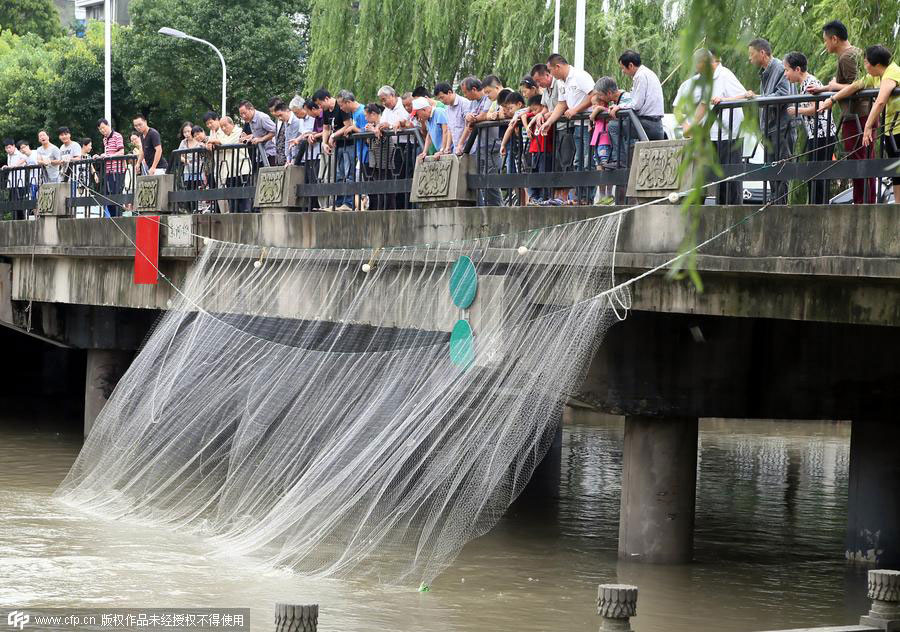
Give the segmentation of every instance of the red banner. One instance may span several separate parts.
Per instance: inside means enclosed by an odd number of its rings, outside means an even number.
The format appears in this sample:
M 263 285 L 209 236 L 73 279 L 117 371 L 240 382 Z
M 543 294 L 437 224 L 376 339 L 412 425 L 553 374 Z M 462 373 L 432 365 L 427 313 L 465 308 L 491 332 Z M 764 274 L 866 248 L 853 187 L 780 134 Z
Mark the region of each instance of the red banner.
M 158 284 L 159 236 L 160 216 L 138 216 L 136 226 L 136 245 L 134 275 L 134 284 Z

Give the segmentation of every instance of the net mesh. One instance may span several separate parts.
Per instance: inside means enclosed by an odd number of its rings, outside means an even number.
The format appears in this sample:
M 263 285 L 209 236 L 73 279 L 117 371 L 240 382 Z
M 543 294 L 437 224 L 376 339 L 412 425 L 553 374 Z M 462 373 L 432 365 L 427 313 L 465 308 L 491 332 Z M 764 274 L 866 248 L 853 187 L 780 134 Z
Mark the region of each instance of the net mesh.
M 107 518 L 135 520 L 205 535 L 231 552 L 250 554 L 307 575 L 336 577 L 370 575 L 386 583 L 429 582 L 451 562 L 466 542 L 490 530 L 521 491 L 551 444 L 568 394 L 579 388 L 591 359 L 609 326 L 624 316 L 630 300 L 627 289 L 616 286 L 612 269 L 620 214 L 515 234 L 429 245 L 360 250 L 271 249 L 209 240 L 174 301 L 109 399 L 57 496 L 67 502 Z M 466 311 L 455 306 L 449 289 L 457 260 L 465 256 L 473 262 L 479 288 L 474 301 Z M 472 352 L 465 337 L 452 340 L 449 332 L 461 317 L 474 329 Z

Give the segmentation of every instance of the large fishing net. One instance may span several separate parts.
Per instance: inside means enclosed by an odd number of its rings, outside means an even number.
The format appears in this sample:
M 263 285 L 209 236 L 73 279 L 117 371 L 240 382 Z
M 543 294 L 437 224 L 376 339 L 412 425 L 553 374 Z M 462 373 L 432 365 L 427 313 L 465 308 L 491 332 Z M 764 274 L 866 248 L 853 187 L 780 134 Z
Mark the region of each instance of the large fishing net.
M 250 554 L 310 576 L 370 575 L 387 583 L 429 582 L 451 562 L 466 542 L 490 530 L 521 491 L 551 444 L 568 396 L 579 388 L 590 361 L 609 326 L 624 316 L 630 300 L 626 288 L 615 286 L 612 263 L 621 214 L 612 215 L 510 235 L 429 245 L 350 250 L 268 248 L 208 240 L 180 291 L 98 417 L 80 455 L 57 493 L 63 500 L 109 518 L 136 520 L 206 535 L 231 552 Z

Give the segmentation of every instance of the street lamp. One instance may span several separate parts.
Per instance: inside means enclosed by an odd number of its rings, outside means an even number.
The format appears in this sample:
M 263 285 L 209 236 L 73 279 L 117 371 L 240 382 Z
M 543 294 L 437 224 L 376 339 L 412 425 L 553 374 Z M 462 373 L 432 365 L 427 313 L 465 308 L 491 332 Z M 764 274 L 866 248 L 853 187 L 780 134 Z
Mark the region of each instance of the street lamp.
M 227 115 L 226 108 L 226 84 L 227 80 L 225 60 L 219 49 L 208 41 L 192 36 L 179 30 L 167 27 L 159 28 L 158 33 L 180 39 L 186 39 L 205 44 L 212 48 L 218 56 L 222 65 L 222 85 L 221 116 Z

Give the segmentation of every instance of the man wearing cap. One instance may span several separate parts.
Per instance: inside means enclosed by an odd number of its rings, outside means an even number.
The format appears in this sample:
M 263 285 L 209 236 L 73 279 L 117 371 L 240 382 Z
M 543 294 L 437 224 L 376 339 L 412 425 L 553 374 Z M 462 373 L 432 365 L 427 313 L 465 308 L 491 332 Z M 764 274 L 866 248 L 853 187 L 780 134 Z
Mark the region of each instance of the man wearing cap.
M 444 154 L 452 153 L 452 139 L 448 129 L 448 123 L 446 114 L 442 109 L 434 108 L 426 97 L 416 97 L 412 102 L 413 115 L 427 130 L 423 150 L 419 157 L 423 159 L 428 155 L 429 144 L 433 144 L 436 150 L 435 157 Z

